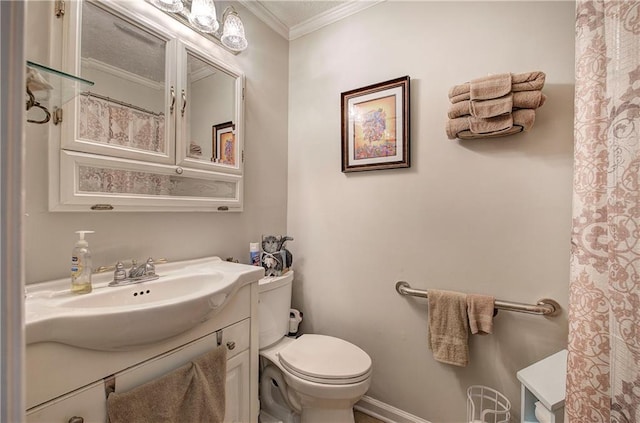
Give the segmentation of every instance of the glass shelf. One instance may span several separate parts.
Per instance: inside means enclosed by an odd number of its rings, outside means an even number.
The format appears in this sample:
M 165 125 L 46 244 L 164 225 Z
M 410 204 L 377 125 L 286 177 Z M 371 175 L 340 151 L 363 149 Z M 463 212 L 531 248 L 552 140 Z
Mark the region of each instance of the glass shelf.
M 88 88 L 94 85 L 94 82 L 72 75 L 27 60 L 27 67 L 36 71 L 48 83 L 51 88 L 32 88 L 31 90 L 36 102 L 39 103 L 38 107 L 52 111 L 56 108 L 60 108 L 64 104 Z M 26 86 L 30 86 L 29 81 Z M 39 124 L 45 122 L 35 122 Z

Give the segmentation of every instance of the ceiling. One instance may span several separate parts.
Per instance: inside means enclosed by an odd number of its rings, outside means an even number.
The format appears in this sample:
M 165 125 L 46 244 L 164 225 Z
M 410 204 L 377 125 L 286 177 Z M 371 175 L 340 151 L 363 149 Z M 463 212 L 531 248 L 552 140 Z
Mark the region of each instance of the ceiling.
M 288 40 L 293 40 L 374 5 L 385 0 L 349 0 L 343 1 L 335 0 L 331 1 L 321 0 L 239 0 L 243 5 L 269 26 Z

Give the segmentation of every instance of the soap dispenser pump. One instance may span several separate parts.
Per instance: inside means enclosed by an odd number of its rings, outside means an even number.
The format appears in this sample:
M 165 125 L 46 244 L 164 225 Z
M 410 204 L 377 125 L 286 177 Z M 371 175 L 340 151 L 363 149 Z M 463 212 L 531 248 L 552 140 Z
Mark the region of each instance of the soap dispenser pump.
M 92 290 L 92 284 L 91 280 L 92 272 L 92 261 L 88 243 L 85 239 L 85 234 L 90 233 L 94 233 L 94 231 L 81 230 L 76 232 L 80 236 L 74 247 L 72 252 L 71 267 L 71 293 L 81 294 L 90 293 Z

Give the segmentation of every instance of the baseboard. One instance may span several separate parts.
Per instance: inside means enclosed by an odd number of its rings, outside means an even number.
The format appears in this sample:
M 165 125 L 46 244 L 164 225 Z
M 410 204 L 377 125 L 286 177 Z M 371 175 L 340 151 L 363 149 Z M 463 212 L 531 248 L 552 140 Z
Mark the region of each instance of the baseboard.
M 430 422 L 377 400 L 367 396 L 364 396 L 359 402 L 355 404 L 354 409 L 371 416 L 386 423 L 430 423 Z

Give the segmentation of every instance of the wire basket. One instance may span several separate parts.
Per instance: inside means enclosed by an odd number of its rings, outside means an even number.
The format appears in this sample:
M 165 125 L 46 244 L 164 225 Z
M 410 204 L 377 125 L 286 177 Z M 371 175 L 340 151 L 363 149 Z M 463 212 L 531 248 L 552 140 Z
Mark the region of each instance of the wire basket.
M 467 388 L 467 422 L 472 423 L 510 423 L 510 411 L 511 405 L 509 400 L 501 393 L 491 388 L 480 385 L 473 385 Z

